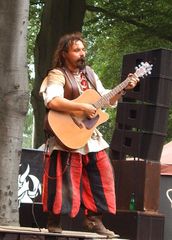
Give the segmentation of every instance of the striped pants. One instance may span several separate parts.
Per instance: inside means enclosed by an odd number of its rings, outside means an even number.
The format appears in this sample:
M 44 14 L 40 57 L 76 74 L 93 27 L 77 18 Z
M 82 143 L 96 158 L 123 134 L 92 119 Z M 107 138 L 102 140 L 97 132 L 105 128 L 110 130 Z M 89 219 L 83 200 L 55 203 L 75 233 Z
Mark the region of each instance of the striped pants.
M 105 151 L 101 151 L 97 153 L 89 153 L 86 155 L 82 155 L 78 153 L 71 153 L 60 151 L 53 151 L 50 158 L 45 162 L 44 172 L 43 179 L 43 194 L 42 192 L 43 209 L 45 212 L 50 211 L 56 214 L 68 214 L 72 217 L 75 217 L 79 211 L 81 204 L 87 210 L 96 213 L 100 213 L 107 212 L 115 214 L 116 212 L 116 202 L 115 195 L 114 176 L 113 169 L 111 165 L 110 161 Z

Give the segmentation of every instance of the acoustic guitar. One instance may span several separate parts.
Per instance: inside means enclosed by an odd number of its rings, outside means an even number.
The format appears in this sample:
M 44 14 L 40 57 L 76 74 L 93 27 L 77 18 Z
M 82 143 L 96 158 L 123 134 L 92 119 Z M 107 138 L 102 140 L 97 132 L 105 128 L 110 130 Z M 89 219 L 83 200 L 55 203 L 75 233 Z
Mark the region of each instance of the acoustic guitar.
M 106 94 L 102 96 L 97 92 L 93 89 L 89 89 L 85 91 L 77 98 L 72 101 L 83 103 L 89 103 L 95 106 L 97 110 L 95 117 L 91 119 L 85 116 L 80 112 L 74 115 L 59 111 L 50 110 L 48 114 L 48 122 L 50 127 L 54 134 L 62 144 L 64 146 L 68 149 L 77 149 L 82 147 L 86 144 L 88 140 L 92 135 L 96 127 L 108 120 L 109 116 L 106 112 L 101 109 L 106 106 L 110 99 L 115 95 L 122 91 L 127 86 L 130 79 L 126 78 L 125 80 Z M 139 78 L 149 74 L 151 75 L 152 65 L 147 62 L 142 62 L 139 66 L 135 68 L 136 70 L 134 74 Z

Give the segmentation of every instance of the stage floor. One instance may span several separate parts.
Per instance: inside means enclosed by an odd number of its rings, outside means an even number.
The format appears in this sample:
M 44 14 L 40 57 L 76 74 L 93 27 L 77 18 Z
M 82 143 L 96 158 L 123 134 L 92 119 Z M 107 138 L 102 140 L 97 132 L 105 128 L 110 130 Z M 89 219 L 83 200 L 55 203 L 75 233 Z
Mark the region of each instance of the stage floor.
M 62 233 L 50 233 L 44 228 L 39 229 L 39 228 L 20 227 L 16 226 L 0 226 L 0 240 L 47 240 L 58 240 L 56 239 L 63 240 L 85 240 L 83 239 L 90 240 L 94 239 L 98 240 L 107 239 L 106 236 L 103 236 L 98 234 L 86 232 L 72 231 L 62 231 Z M 114 238 L 113 239 L 127 240 L 129 239 Z

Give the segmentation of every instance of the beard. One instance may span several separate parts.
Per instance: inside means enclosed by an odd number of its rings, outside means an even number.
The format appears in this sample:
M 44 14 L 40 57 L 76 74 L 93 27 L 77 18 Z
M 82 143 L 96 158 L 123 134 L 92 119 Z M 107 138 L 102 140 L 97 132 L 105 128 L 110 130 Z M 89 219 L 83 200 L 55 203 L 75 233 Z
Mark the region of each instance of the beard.
M 86 64 L 85 58 L 80 58 L 77 62 L 76 64 L 78 69 L 79 68 L 81 70 L 83 70 L 85 68 Z

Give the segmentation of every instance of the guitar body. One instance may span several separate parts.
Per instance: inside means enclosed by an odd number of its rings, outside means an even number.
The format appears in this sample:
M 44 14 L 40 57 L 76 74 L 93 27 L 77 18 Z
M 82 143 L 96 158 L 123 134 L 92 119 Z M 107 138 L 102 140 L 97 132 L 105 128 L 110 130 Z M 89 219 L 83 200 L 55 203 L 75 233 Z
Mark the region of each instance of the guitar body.
M 63 145 L 70 149 L 77 149 L 83 147 L 91 136 L 97 126 L 108 120 L 109 117 L 107 113 L 103 112 L 101 109 L 97 109 L 97 113 L 94 119 L 88 119 L 87 117 L 83 116 L 83 114 L 78 112 L 77 117 L 63 112 L 59 112 L 51 110 L 49 111 L 48 116 L 48 122 L 51 128 L 54 133 Z M 101 97 L 96 91 L 92 89 L 87 89 L 89 90 L 84 91 L 82 95 L 75 99 L 73 101 L 81 103 L 88 103 L 93 104 L 97 102 Z

